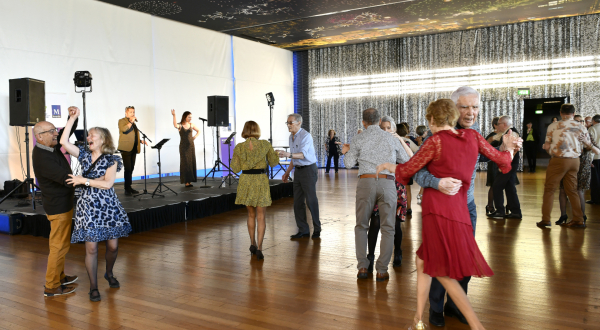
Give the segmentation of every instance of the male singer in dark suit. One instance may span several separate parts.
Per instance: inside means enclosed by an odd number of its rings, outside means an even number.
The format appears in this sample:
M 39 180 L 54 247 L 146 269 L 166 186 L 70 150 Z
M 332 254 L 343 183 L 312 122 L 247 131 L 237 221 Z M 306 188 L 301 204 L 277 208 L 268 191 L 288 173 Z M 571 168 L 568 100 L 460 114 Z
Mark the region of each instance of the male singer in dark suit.
M 137 119 L 135 115 L 135 109 L 132 105 L 125 108 L 125 117 L 119 120 L 118 124 L 119 128 L 119 138 L 118 149 L 121 153 L 121 156 L 123 160 L 124 169 L 125 193 L 127 195 L 131 195 L 139 193 L 139 191 L 135 190 L 131 187 L 132 183 L 132 174 L 135 164 L 136 156 L 140 151 L 140 143 L 148 144 L 144 141 L 140 140 L 139 135 L 139 131 L 136 126 Z

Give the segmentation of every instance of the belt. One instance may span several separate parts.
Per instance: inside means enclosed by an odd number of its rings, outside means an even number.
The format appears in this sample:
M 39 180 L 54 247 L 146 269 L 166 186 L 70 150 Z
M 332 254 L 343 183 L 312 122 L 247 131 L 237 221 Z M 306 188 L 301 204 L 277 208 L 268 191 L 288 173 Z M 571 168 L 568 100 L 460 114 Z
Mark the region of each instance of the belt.
M 265 169 L 252 169 L 250 170 L 244 170 L 243 169 L 242 174 L 262 174 L 266 173 Z
M 360 175 L 359 178 L 382 178 L 390 180 L 395 180 L 395 177 L 391 175 L 379 174 L 380 175 L 372 174 L 362 174 L 364 175 Z
M 310 167 L 314 164 L 309 164 L 311 165 L 307 165 L 301 166 L 295 165 L 293 166 L 297 169 L 300 169 Z

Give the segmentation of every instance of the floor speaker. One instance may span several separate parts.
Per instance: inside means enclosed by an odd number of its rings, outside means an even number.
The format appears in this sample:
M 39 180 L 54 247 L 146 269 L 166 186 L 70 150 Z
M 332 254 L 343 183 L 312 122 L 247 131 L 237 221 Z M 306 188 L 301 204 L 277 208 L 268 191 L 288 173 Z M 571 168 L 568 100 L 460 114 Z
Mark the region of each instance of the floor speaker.
M 9 125 L 14 126 L 34 126 L 37 122 L 45 120 L 45 81 L 28 78 L 22 78 L 20 79 L 9 79 L 9 86 L 10 91 L 9 100 L 9 108 L 10 113 L 9 120 Z
M 207 125 L 210 127 L 224 127 L 229 125 L 229 96 L 208 96 L 207 118 L 208 122 Z

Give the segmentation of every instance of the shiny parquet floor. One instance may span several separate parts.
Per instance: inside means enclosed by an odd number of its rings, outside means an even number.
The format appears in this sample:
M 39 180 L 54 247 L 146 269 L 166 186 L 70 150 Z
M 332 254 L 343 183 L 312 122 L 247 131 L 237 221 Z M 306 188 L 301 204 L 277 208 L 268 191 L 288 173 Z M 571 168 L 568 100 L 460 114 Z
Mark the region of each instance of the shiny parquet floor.
M 84 264 L 84 245 L 72 245 L 66 264 L 67 273 L 79 275 L 78 290 L 75 294 L 53 298 L 43 298 L 43 287 L 48 248 L 46 238 L 0 235 L 0 329 L 7 329 L 379 329 L 407 329 L 416 307 L 416 278 L 414 254 L 420 243 L 421 209 L 416 203 L 417 186 L 413 186 L 413 217 L 404 224 L 404 264 L 398 268 L 390 268 L 391 279 L 379 284 L 372 279 L 357 281 L 354 242 L 354 199 L 357 180 L 355 169 L 325 176 L 321 169 L 318 190 L 323 228 L 321 240 L 305 239 L 290 242 L 289 235 L 296 232 L 291 199 L 278 200 L 268 210 L 263 262 L 250 258 L 245 209 L 133 235 L 121 241 L 115 272 L 123 287 L 111 290 L 103 277 L 104 260 L 99 265 L 101 303 L 91 303 L 88 298 L 89 285 Z M 486 203 L 485 173 L 478 174 L 476 192 L 479 215 L 476 238 L 481 250 L 495 272 L 495 277 L 471 280 L 468 296 L 486 329 L 600 329 L 600 206 L 588 207 L 588 228 L 584 230 L 563 229 L 554 225 L 550 230 L 541 230 L 534 225 L 540 218 L 544 171 L 534 174 L 518 174 L 522 184 L 518 188 L 524 216 L 523 220 L 492 221 L 486 219 L 484 207 Z M 446 329 L 469 329 L 455 319 L 446 319 Z M 554 211 L 556 220 L 559 215 L 557 200 Z M 98 255 L 105 254 L 102 246 Z

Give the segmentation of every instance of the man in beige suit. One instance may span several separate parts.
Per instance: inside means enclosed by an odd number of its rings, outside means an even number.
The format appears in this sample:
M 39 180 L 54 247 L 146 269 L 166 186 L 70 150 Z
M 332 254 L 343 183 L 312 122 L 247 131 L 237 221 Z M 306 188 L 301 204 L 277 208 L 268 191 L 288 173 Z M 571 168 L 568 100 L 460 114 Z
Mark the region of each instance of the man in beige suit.
M 136 156 L 140 151 L 140 144 L 143 143 L 147 145 L 147 142 L 140 140 L 139 136 L 139 132 L 135 124 L 137 121 L 135 114 L 135 109 L 132 105 L 125 108 L 125 117 L 119 120 L 118 124 L 119 128 L 119 138 L 118 149 L 121 153 L 123 161 L 124 169 L 125 193 L 127 195 L 131 195 L 139 193 L 139 191 L 135 190 L 131 187 L 132 183 L 132 174 L 135 164 Z

